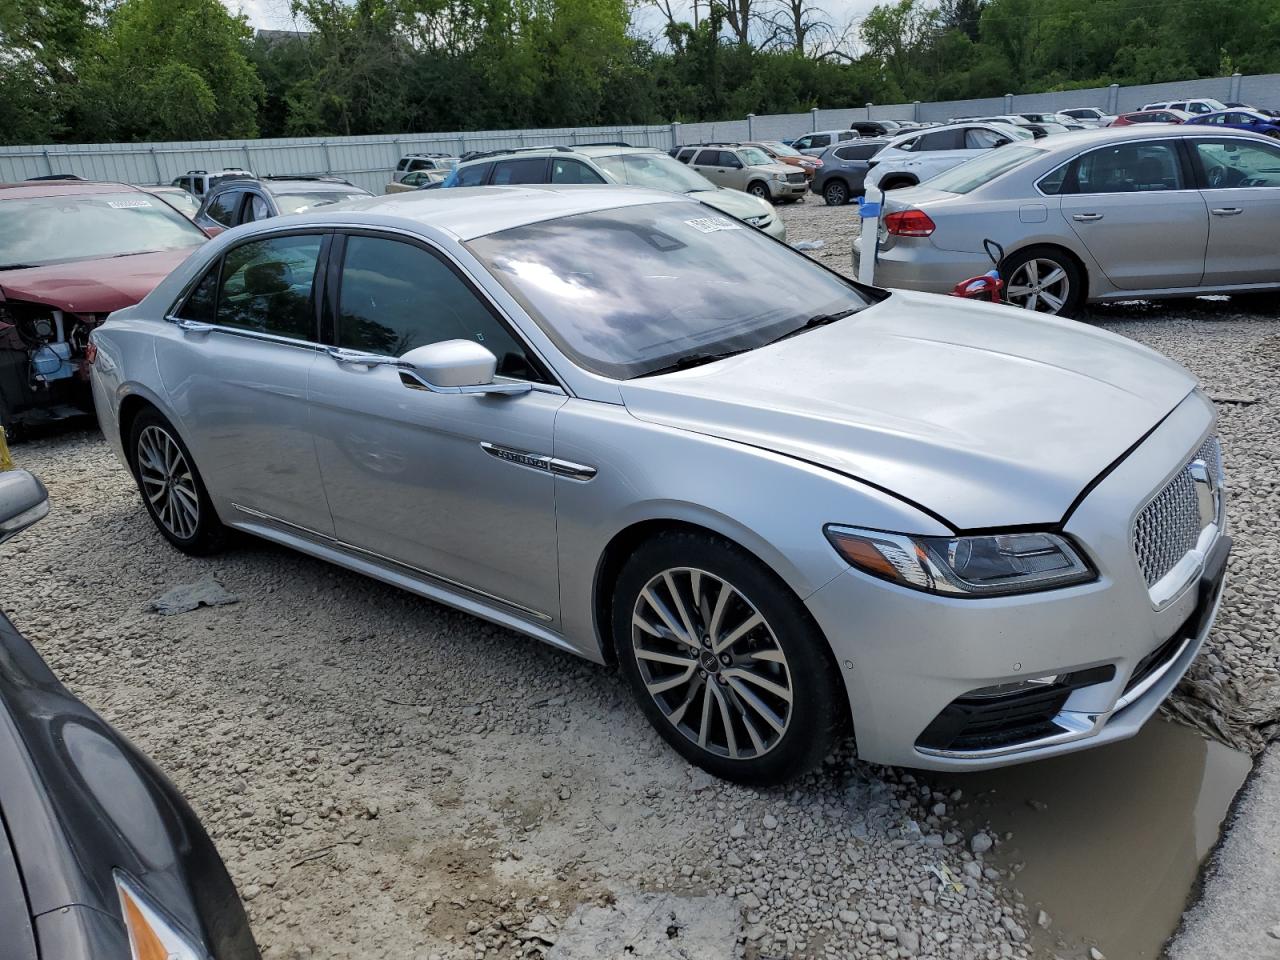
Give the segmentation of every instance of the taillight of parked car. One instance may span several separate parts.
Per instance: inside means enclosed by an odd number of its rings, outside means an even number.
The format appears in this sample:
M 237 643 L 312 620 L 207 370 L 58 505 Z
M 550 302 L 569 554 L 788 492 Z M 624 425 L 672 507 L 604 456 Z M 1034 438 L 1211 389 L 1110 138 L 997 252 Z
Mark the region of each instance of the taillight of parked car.
M 886 215 L 884 221 L 887 233 L 892 235 L 908 237 L 927 237 L 932 235 L 936 228 L 935 224 L 927 214 L 919 210 L 910 210 L 893 212 Z

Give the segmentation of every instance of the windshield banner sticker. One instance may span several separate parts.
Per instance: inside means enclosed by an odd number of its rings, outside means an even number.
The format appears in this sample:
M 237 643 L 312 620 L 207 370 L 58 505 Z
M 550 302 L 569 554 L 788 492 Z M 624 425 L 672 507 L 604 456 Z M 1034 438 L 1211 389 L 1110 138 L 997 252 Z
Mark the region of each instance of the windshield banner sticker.
M 724 230 L 730 230 L 741 229 L 741 225 L 726 219 L 717 217 L 705 217 L 683 221 L 688 225 L 703 233 L 708 234 Z
M 115 209 L 144 208 L 150 208 L 152 205 L 148 200 L 139 198 L 140 199 L 116 200 L 110 200 L 106 201 L 108 206 Z

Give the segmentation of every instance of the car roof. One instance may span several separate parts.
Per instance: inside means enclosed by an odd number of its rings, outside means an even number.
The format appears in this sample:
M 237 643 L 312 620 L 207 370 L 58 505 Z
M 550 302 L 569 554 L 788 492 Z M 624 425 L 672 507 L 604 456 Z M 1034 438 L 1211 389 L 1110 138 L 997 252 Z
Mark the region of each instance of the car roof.
M 1263 135 L 1243 130 L 1227 129 L 1208 131 L 1202 126 L 1181 124 L 1159 125 L 1140 125 L 1134 125 L 1074 131 L 1035 141 L 1034 145 L 1048 154 L 1073 153 L 1093 145 L 1104 146 L 1111 143 L 1122 143 L 1128 140 L 1149 140 L 1196 136 L 1231 137 L 1275 142 Z
M 517 227 L 573 215 L 647 204 L 670 202 L 697 203 L 682 195 L 651 189 L 617 185 L 548 185 L 470 187 L 444 190 L 413 191 L 369 197 L 320 208 L 292 217 L 290 222 L 295 225 L 303 220 L 319 224 L 365 224 L 373 226 L 403 226 L 408 223 L 433 227 L 446 232 L 463 241 Z
M 290 178 L 272 178 L 259 181 L 261 185 L 271 194 L 286 194 L 296 192 L 320 193 L 327 192 L 349 192 L 353 190 L 366 191 L 347 182 L 327 179 L 303 178 L 294 179 Z
M 104 194 L 132 191 L 143 192 L 136 186 L 119 182 L 99 181 L 30 181 L 18 183 L 0 183 L 0 199 L 21 199 L 47 197 Z

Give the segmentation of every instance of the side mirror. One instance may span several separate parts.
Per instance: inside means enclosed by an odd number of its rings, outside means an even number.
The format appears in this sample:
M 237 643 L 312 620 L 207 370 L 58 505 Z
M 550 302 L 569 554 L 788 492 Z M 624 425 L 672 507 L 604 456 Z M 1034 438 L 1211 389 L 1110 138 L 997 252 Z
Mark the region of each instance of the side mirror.
M 490 350 L 475 341 L 456 339 L 426 345 L 413 349 L 399 358 L 399 364 L 402 368 L 402 379 L 406 377 L 415 382 L 405 384 L 437 393 L 504 394 L 517 394 L 529 392 L 533 386 L 528 383 L 495 383 L 497 359 Z
M 13 470 L 0 473 L 0 544 L 41 520 L 48 512 L 49 508 L 47 492 L 42 483 L 30 473 L 24 470 Z

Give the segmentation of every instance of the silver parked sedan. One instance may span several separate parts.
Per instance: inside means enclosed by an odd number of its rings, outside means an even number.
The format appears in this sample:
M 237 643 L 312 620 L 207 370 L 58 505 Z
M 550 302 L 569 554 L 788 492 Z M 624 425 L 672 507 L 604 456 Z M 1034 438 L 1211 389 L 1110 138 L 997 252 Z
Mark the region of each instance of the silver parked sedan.
M 384 197 L 232 229 L 202 248 L 137 306 L 116 313 L 94 333 L 93 384 L 103 430 L 136 479 L 161 534 L 187 553 L 213 551 L 229 528 L 254 534 L 462 609 L 597 662 L 616 662 L 655 728 L 686 758 L 727 779 L 776 783 L 815 766 L 849 727 L 864 759 L 919 767 L 973 769 L 1061 753 L 1134 735 L 1190 665 L 1217 611 L 1227 550 L 1214 410 L 1186 370 L 1120 337 L 996 306 L 860 287 L 716 210 L 674 195 L 626 187 L 467 188 Z
M 885 197 L 875 278 L 885 286 L 940 293 L 991 268 L 982 241 L 992 239 L 1007 253 L 1001 267 L 1010 303 L 1041 312 L 1072 317 L 1085 302 L 1259 292 L 1280 289 L 1280 143 L 1253 133 L 1202 126 L 1144 125 L 1072 133 L 1029 144 L 1013 143 L 943 173 L 914 188 L 892 192 Z M 863 251 L 855 242 L 855 265 Z

